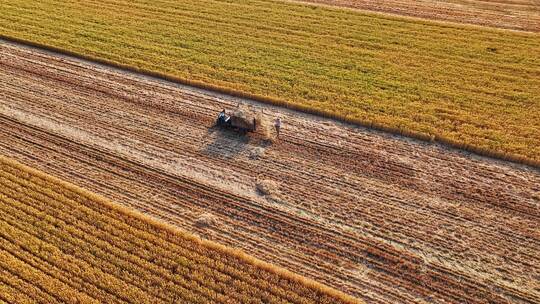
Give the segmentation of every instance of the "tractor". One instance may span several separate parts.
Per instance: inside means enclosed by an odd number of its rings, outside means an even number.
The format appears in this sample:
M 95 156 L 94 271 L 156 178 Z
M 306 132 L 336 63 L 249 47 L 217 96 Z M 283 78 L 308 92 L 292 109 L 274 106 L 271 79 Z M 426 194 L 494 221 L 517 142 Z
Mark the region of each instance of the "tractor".
M 257 120 L 254 115 L 249 115 L 242 111 L 238 111 L 234 112 L 230 115 L 227 115 L 224 110 L 220 112 L 216 121 L 216 125 L 221 128 L 234 130 L 242 134 L 245 134 L 249 132 L 255 132 L 257 128 Z

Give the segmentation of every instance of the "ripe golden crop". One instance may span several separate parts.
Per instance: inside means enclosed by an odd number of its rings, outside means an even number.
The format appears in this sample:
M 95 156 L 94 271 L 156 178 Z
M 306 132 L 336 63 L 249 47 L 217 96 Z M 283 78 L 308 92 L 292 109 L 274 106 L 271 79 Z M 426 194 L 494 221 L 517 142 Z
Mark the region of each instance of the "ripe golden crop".
M 355 303 L 356 300 L 333 290 L 220 245 L 202 240 L 103 199 L 93 194 L 8 159 L 0 157 L 0 281 L 0 300 L 21 302 L 110 303 L 121 301 L 136 303 L 245 303 L 249 302 L 282 303 Z
M 15 38 L 68 51 L 84 57 L 109 63 L 187 83 L 333 117 L 367 126 L 425 139 L 432 139 L 484 154 L 538 164 L 540 157 L 540 34 L 509 31 L 401 18 L 342 9 L 335 9 L 278 1 L 222 1 L 212 0 L 160 1 L 124 0 L 57 1 L 7 0 L 0 2 L 0 36 Z

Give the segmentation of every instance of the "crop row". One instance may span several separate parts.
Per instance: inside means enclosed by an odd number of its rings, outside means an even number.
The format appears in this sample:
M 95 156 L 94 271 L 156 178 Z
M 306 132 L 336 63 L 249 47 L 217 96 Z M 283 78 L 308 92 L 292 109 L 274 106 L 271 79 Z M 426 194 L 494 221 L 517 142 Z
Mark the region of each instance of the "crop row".
M 445 20 L 454 22 L 474 24 L 496 27 L 522 30 L 540 32 L 540 15 L 533 2 L 529 1 L 496 1 L 488 2 L 475 0 L 466 2 L 452 0 L 440 1 L 418 1 L 396 0 L 387 0 L 374 2 L 366 0 L 355 1 L 339 0 L 309 0 L 305 2 L 348 7 L 359 9 L 374 11 L 439 20 Z
M 231 3 L 227 1 L 184 1 L 180 3 L 167 0 L 153 2 L 141 1 L 112 1 L 98 0 L 86 2 L 83 10 L 78 4 L 49 0 L 37 4 L 32 1 L 2 2 L 1 7 L 6 13 L 0 24 L 0 35 L 18 38 L 149 72 L 153 72 L 186 82 L 262 99 L 297 108 L 409 135 L 417 134 L 480 152 L 517 159 L 525 158 L 538 161 L 540 139 L 537 134 L 539 101 L 534 89 L 538 86 L 539 64 L 530 54 L 538 53 L 538 35 L 495 31 L 399 19 L 295 4 L 267 1 L 246 1 Z
M 267 146 L 257 159 L 251 158 L 250 151 L 260 145 L 257 140 L 242 141 L 241 151 L 235 152 L 240 138 L 227 132 L 208 132 L 214 116 L 222 108 L 234 107 L 233 100 L 216 98 L 210 94 L 112 71 L 74 60 L 64 60 L 42 52 L 8 45 L 3 48 L 1 98 L 2 152 L 172 223 L 220 242 L 242 248 L 252 254 L 375 303 L 414 303 L 416 299 L 429 297 L 448 302 L 503 301 L 502 294 L 510 294 L 525 301 L 535 300 L 535 264 L 538 248 L 534 191 L 538 176 L 533 172 L 467 156 L 435 146 L 426 147 L 410 142 L 377 134 L 279 111 L 287 124 L 279 144 Z M 278 204 L 236 189 L 253 188 L 253 176 L 260 176 L 280 182 Z M 219 220 L 203 230 L 192 224 L 200 212 L 208 212 Z M 216 186 L 215 180 L 225 177 L 240 187 Z M 189 172 L 197 172 L 206 178 L 193 177 Z M 265 109 L 266 114 L 274 115 L 275 110 Z M 505 265 L 498 264 L 504 255 Z M 515 278 L 510 283 L 505 277 Z
M 4 158 L 0 158 L 0 206 L 3 216 L 0 227 L 0 268 L 11 275 L 5 275 L 7 295 L 22 292 L 23 283 L 32 285 L 30 297 L 51 297 L 57 301 L 90 301 L 154 303 L 183 301 L 191 303 L 219 303 L 231 301 L 241 303 L 328 303 L 352 301 L 315 284 L 269 268 L 264 268 L 241 256 L 219 246 L 201 241 L 193 237 L 151 221 L 102 200 L 88 193 L 36 172 Z

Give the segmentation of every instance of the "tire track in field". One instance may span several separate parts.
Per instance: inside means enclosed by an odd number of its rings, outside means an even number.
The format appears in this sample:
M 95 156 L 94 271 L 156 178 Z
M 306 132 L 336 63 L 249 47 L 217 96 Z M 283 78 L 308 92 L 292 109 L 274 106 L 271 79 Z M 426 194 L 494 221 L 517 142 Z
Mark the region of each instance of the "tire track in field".
M 540 175 L 537 170 L 367 130 L 271 107 L 263 107 L 267 117 L 282 116 L 285 124 L 282 138 L 271 145 L 256 137 L 248 138 L 210 128 L 217 112 L 243 101 L 120 72 L 83 62 L 13 45 L 2 45 L 0 55 L 0 152 L 23 162 L 208 238 L 239 248 L 264 260 L 277 264 L 374 303 L 461 302 L 513 302 L 533 303 L 539 300 L 540 261 L 539 196 Z M 262 197 L 255 190 L 258 178 L 276 181 L 280 192 L 272 197 Z M 214 216 L 218 223 L 208 228 L 196 226 L 197 218 L 205 212 Z

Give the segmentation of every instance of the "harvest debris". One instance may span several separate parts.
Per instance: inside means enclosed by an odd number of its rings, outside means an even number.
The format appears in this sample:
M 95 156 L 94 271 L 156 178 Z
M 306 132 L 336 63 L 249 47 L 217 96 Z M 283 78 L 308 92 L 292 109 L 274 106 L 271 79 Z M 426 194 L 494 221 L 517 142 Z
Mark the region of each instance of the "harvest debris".
M 15 303 L 58 303 L 115 303 L 119 299 L 128 303 L 243 303 L 263 302 L 274 303 L 357 303 L 358 301 L 321 285 L 260 262 L 233 249 L 207 242 L 134 212 L 130 209 L 121 207 L 100 197 L 0 156 L 0 236 L 0 299 Z
M 264 156 L 255 159 L 249 156 L 261 144 L 256 141 L 241 141 L 235 133 L 208 133 L 220 109 L 234 107 L 237 101 L 84 63 L 10 45 L 1 45 L 0 50 L 0 152 L 16 159 L 187 230 L 201 234 L 211 230 L 215 241 L 242 249 L 251 254 L 374 303 L 417 303 L 419 299 L 453 303 L 506 303 L 508 298 L 530 303 L 539 302 L 540 245 L 538 197 L 540 173 L 533 169 L 353 127 L 282 110 L 265 110 L 266 114 L 283 117 L 286 125 L 279 142 L 265 147 Z M 280 184 L 280 205 L 256 194 L 254 179 L 261 175 Z M 209 213 L 221 224 L 204 228 L 195 227 L 195 214 Z M 369 265 L 369 274 L 358 273 Z M 214 153 L 206 152 L 210 145 Z

